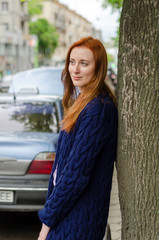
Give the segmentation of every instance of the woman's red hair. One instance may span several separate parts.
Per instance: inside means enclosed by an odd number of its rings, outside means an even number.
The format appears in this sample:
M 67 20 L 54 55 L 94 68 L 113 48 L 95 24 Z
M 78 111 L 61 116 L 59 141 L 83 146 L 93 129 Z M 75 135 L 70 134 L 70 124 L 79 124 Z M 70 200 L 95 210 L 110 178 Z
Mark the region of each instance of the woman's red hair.
M 66 132 L 70 132 L 74 127 L 78 117 L 80 113 L 87 104 L 89 102 L 105 89 L 106 89 L 108 93 L 114 102 L 116 102 L 115 96 L 107 85 L 105 81 L 107 72 L 107 56 L 106 51 L 102 43 L 98 40 L 91 37 L 87 37 L 81 39 L 73 44 L 72 45 L 68 51 L 66 58 L 65 65 L 64 69 L 62 73 L 62 79 L 64 86 L 63 106 L 64 108 L 64 118 L 62 122 L 62 129 L 68 131 Z M 70 61 L 70 56 L 72 49 L 76 47 L 79 47 L 82 46 L 86 47 L 92 51 L 94 56 L 95 62 L 95 72 L 94 76 L 87 86 L 86 87 L 81 93 L 77 98 L 77 95 L 76 89 L 73 84 L 68 70 Z

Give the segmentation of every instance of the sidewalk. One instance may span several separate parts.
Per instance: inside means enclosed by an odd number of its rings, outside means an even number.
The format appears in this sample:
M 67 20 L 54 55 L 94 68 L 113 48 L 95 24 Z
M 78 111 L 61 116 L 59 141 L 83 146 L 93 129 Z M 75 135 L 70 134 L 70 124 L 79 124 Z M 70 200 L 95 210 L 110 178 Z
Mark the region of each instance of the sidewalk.
M 111 230 L 112 240 L 121 240 L 121 215 L 119 201 L 118 194 L 118 190 L 117 175 L 116 168 L 115 166 L 114 171 L 112 187 L 111 195 L 110 206 L 108 222 L 110 226 Z

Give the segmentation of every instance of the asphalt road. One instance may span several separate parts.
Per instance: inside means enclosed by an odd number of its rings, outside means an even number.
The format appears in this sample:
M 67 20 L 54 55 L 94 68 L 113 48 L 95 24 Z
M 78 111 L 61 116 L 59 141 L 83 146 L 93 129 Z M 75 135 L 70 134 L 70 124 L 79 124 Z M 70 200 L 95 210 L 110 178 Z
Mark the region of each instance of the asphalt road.
M 0 240 L 37 240 L 38 235 L 41 227 L 41 224 L 38 218 L 37 213 L 16 213 L 0 212 Z

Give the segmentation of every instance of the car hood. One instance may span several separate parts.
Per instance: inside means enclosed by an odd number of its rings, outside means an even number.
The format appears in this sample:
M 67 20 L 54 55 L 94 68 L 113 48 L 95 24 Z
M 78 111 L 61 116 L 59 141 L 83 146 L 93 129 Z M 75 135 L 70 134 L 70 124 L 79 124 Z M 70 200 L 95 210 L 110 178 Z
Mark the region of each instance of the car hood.
M 29 132 L 0 132 L 0 174 L 5 175 L 5 174 L 20 175 L 25 174 L 25 173 L 29 166 L 31 162 L 35 157 L 38 153 L 43 152 L 55 151 L 56 149 L 58 134 L 51 133 Z

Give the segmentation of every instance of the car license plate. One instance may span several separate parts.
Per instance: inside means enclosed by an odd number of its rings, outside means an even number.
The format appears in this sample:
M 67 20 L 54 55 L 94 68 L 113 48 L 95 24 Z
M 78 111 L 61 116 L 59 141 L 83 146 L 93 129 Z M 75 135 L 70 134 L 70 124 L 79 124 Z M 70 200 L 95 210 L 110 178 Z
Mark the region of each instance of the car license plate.
M 0 191 L 0 203 L 3 203 L 1 202 L 6 203 L 13 203 L 13 192 L 11 191 Z

